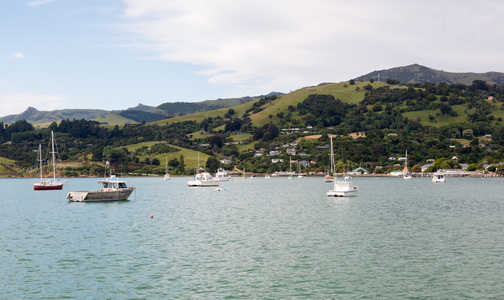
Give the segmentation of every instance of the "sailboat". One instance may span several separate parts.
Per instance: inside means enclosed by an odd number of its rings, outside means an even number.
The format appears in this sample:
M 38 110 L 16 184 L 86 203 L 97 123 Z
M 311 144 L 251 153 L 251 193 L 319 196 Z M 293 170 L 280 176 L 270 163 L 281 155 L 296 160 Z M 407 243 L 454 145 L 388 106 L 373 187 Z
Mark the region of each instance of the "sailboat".
M 219 180 L 218 180 L 213 177 L 212 177 L 210 173 L 204 171 L 204 170 L 199 164 L 200 162 L 199 157 L 200 153 L 198 151 L 198 168 L 197 173 L 194 177 L 194 180 L 190 181 L 188 181 L 188 186 L 191 187 L 200 187 L 215 186 L 219 186 Z
M 326 174 L 325 178 L 324 176 L 324 181 L 327 182 L 334 182 L 335 167 L 334 156 L 332 140 L 332 134 L 330 140 L 331 144 L 330 145 L 331 149 L 330 154 L 330 167 L 329 174 Z
M 300 163 L 298 160 L 298 176 L 296 176 L 300 179 L 304 177 L 304 176 L 300 171 Z
M 292 160 L 290 156 L 290 163 L 289 174 L 288 179 L 291 180 L 293 179 L 292 170 Z
M 165 169 L 166 167 L 164 178 L 163 178 L 166 182 L 166 180 L 170 180 L 170 174 L 168 173 L 167 164 L 167 155 L 166 158 L 166 165 Z
M 410 175 L 408 168 L 407 155 L 407 151 L 406 149 L 405 165 L 404 169 L 403 170 L 403 178 L 406 179 L 410 179 L 412 178 L 411 173 Z
M 350 181 L 345 178 L 342 180 L 338 180 L 335 176 L 335 180 L 333 190 L 329 190 L 327 193 L 328 198 L 329 197 L 345 197 L 356 196 L 357 191 L 359 187 L 356 186 Z M 331 136 L 331 153 L 333 157 L 332 144 L 332 134 Z
M 56 168 L 55 147 L 54 134 L 51 130 L 52 159 L 53 171 L 53 179 L 43 180 L 43 176 L 42 157 L 41 145 L 39 143 L 39 148 L 38 153 L 39 151 L 40 171 L 40 182 L 34 183 L 34 190 L 61 190 L 65 182 L 59 181 L 61 180 L 56 181 Z

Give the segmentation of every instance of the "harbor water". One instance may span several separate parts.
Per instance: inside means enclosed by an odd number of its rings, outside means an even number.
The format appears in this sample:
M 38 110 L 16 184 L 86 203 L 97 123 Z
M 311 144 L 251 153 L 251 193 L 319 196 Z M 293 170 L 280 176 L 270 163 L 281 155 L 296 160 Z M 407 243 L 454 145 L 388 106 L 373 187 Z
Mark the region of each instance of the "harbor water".
M 1 299 L 278 299 L 504 299 L 504 178 L 448 178 L 445 183 L 432 183 L 430 178 L 352 178 L 359 190 L 355 198 L 327 198 L 326 193 L 333 186 L 319 178 L 288 179 L 284 178 L 237 178 L 221 184 L 219 192 L 215 187 L 187 188 L 188 178 L 172 178 L 168 182 L 158 178 L 124 178 L 128 184 L 137 188 L 128 201 L 105 203 L 69 203 L 65 198 L 68 191 L 98 189 L 97 178 L 70 179 L 62 191 L 33 191 L 33 179 L 0 179 L 0 214 L 0 269 Z

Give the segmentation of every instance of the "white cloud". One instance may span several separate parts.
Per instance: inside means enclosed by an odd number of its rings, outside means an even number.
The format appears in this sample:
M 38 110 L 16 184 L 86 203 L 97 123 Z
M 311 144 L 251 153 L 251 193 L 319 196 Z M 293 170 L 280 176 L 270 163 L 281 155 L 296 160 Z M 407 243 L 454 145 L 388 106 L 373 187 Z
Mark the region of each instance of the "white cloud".
M 29 106 L 34 107 L 40 110 L 48 111 L 56 109 L 62 109 L 66 104 L 66 97 L 58 95 L 38 95 L 30 93 L 16 93 L 4 92 L 0 94 L 0 116 L 4 116 L 13 114 L 17 114 L 21 113 L 26 110 Z
M 22 53 L 15 53 L 11 56 L 14 58 L 25 58 L 25 55 Z
M 27 6 L 38 7 L 38 6 L 53 2 L 56 0 L 38 0 L 36 1 L 31 1 L 26 3 Z
M 327 81 L 343 81 L 375 70 L 417 63 L 433 68 L 466 72 L 504 71 L 503 42 L 495 38 L 503 34 L 504 28 L 496 26 L 503 15 L 504 3 L 488 0 L 479 1 L 477 6 L 469 0 L 440 2 L 436 1 L 405 2 L 396 0 L 350 2 L 346 1 L 314 0 L 309 2 L 296 0 L 220 0 L 212 1 L 190 0 L 124 0 L 126 7 L 124 11 L 127 29 L 135 33 L 139 39 L 136 44 L 155 52 L 159 58 L 171 61 L 187 62 L 203 67 L 200 73 L 209 77 L 209 82 L 217 84 L 246 85 L 266 90 L 286 90 Z

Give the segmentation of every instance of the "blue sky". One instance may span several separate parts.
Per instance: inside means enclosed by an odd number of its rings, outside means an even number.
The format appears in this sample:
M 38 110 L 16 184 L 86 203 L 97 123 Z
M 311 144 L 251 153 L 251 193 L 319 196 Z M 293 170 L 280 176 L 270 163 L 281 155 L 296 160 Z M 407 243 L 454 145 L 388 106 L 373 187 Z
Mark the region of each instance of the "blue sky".
M 188 102 L 266 94 L 272 91 L 285 92 L 324 82 L 342 82 L 373 71 L 416 63 L 439 70 L 454 72 L 504 72 L 504 26 L 500 25 L 504 19 L 504 4 L 499 1 L 409 1 L 267 0 L 84 0 L 2 0 L 0 6 L 0 116 L 22 113 L 29 105 L 43 111 L 70 108 L 125 109 L 141 103 L 154 106 L 167 102 L 184 101 Z

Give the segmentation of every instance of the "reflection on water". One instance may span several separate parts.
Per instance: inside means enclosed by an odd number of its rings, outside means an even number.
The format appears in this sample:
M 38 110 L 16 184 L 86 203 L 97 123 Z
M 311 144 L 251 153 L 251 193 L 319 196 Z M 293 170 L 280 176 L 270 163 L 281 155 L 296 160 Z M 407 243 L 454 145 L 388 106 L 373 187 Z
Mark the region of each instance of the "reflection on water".
M 129 201 L 105 203 L 69 203 L 64 199 L 68 190 L 96 190 L 97 179 L 70 179 L 67 191 L 33 191 L 31 179 L 3 179 L 0 183 L 3 192 L 0 201 L 1 246 L 3 254 L 0 258 L 0 280 L 5 298 L 216 298 L 405 298 L 504 298 L 504 257 L 500 241 L 504 238 L 503 208 L 500 190 L 504 180 L 497 178 L 487 179 L 449 178 L 445 184 L 432 184 L 428 178 L 405 180 L 398 178 L 352 178 L 359 187 L 358 197 L 350 198 L 326 198 L 326 192 L 333 187 L 321 178 L 306 177 L 301 180 L 278 178 L 234 179 L 221 185 L 222 191 L 211 188 L 188 188 L 187 182 L 190 178 L 171 178 L 170 182 L 158 178 L 127 178 L 127 183 L 138 188 Z

